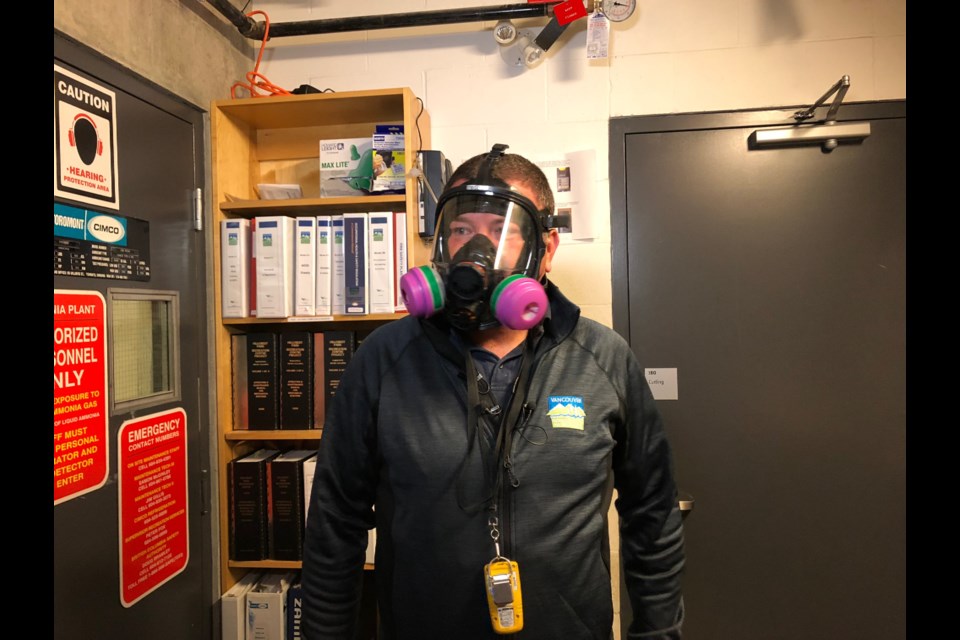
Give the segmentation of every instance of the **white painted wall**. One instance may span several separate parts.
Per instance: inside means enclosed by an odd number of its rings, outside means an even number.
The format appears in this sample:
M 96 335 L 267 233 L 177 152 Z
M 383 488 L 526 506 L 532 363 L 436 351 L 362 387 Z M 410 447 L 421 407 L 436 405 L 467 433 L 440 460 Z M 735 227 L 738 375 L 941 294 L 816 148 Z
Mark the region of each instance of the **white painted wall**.
M 266 48 L 259 71 L 275 84 L 290 89 L 305 84 L 341 91 L 407 86 L 423 99 L 431 116 L 433 148 L 441 150 L 456 164 L 500 141 L 510 145 L 511 151 L 539 160 L 569 151 L 595 148 L 597 163 L 594 211 L 597 239 L 577 242 L 564 233 L 553 278 L 571 298 L 582 306 L 584 314 L 612 326 L 609 220 L 608 119 L 617 116 L 709 111 L 812 104 L 846 73 L 852 80 L 845 102 L 906 98 L 906 0 L 640 0 L 634 17 L 611 28 L 610 59 L 587 61 L 585 20 L 575 21 L 534 70 L 507 66 L 492 36 L 493 21 L 465 25 L 379 30 L 330 35 L 274 38 Z M 252 8 L 266 13 L 272 23 L 508 4 L 499 0 L 396 0 L 390 3 L 347 0 L 259 0 Z M 545 18 L 521 24 L 538 32 Z

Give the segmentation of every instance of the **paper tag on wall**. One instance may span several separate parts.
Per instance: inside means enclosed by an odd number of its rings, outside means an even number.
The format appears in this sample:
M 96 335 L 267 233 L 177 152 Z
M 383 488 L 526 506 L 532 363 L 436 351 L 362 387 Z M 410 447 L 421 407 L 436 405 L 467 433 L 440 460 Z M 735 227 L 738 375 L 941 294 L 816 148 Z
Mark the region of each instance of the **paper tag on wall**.
M 649 368 L 645 370 L 645 377 L 655 400 L 678 400 L 677 368 Z
M 587 54 L 587 59 L 604 59 L 608 57 L 610 25 L 608 20 L 605 15 L 599 12 L 595 12 L 588 17 L 587 40 L 586 50 Z

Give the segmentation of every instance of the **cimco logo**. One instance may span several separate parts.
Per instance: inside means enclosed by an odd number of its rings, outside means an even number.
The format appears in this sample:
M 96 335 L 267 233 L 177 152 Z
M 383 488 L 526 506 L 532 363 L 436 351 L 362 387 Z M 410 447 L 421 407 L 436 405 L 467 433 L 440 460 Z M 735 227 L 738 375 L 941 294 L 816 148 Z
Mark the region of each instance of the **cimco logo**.
M 125 230 L 123 224 L 115 218 L 104 215 L 99 215 L 90 219 L 87 224 L 87 231 L 95 238 L 104 242 L 116 243 L 123 239 L 125 235 Z

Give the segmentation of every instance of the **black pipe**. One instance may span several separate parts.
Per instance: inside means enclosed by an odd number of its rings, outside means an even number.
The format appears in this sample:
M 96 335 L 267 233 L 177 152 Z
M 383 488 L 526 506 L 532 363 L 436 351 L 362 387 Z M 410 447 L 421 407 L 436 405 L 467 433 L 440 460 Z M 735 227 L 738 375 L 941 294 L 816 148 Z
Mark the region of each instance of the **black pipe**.
M 255 21 L 251 18 L 247 16 L 227 0 L 207 0 L 212 5 L 237 28 L 242 35 L 250 38 L 259 40 L 263 38 L 264 30 L 264 25 Z
M 269 37 L 279 37 L 422 26 L 493 20 L 517 19 L 549 16 L 557 2 L 505 5 L 429 11 L 294 22 L 271 23 Z M 248 38 L 262 40 L 265 32 L 265 22 L 256 22 L 242 13 L 226 0 L 207 0 L 216 8 Z

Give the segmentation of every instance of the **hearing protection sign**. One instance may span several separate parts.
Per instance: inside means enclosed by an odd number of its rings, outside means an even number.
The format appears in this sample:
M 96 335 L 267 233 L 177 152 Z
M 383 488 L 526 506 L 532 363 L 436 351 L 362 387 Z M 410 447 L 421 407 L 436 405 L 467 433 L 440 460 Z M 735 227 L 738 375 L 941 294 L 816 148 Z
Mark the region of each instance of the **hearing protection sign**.
M 116 94 L 109 89 L 55 64 L 54 71 L 54 195 L 113 209 L 119 209 L 119 197 L 117 183 Z

